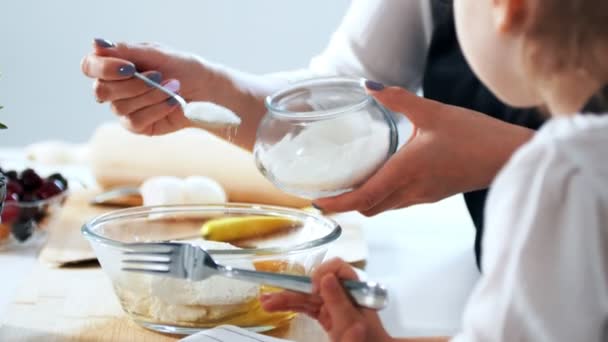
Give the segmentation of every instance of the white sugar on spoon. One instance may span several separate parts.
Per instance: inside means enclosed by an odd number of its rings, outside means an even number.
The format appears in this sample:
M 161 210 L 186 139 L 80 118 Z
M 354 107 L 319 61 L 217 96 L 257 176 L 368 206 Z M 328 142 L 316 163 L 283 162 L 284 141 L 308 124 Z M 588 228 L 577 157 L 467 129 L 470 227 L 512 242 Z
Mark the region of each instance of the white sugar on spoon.
M 184 98 L 159 84 L 151 80 L 144 75 L 135 71 L 134 76 L 140 79 L 149 85 L 154 87 L 164 92 L 176 100 L 181 106 L 185 116 L 194 123 L 209 127 L 235 127 L 240 125 L 241 121 L 240 117 L 230 110 L 222 106 L 209 102 L 200 101 L 186 102 Z
M 221 123 L 222 126 L 239 126 L 241 122 L 240 117 L 230 110 L 224 107 L 211 102 L 206 102 L 196 101 L 194 102 L 187 103 L 186 108 L 184 111 L 186 117 L 193 122 L 204 124 L 212 124 Z

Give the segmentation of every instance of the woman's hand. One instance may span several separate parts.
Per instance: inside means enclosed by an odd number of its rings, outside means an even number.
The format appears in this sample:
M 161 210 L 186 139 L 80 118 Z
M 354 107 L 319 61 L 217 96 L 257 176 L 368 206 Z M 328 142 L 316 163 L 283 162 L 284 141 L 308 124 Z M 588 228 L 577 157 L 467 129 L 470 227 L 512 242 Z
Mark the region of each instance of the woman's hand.
M 157 135 L 169 133 L 190 126 L 190 121 L 186 119 L 180 107 L 164 93 L 147 85 L 142 81 L 133 77 L 133 73 L 136 69 L 187 99 L 211 100 L 214 94 L 209 85 L 213 83 L 214 72 L 195 57 L 175 52 L 154 44 L 140 44 L 114 43 L 101 39 L 96 39 L 92 53 L 82 59 L 81 67 L 84 74 L 94 79 L 94 93 L 98 102 L 110 102 L 112 110 L 121 117 L 125 126 L 133 132 L 150 135 Z
M 181 95 L 188 101 L 209 101 L 227 107 L 239 115 L 242 120 L 238 135 L 234 138 L 233 143 L 251 151 L 254 143 L 258 124 L 266 111 L 263 101 L 264 97 L 282 87 L 286 81 L 248 74 L 210 63 L 196 56 L 173 51 L 155 44 L 141 44 L 113 43 L 103 39 L 95 39 L 93 51 L 82 60 L 81 67 L 84 74 L 94 79 L 94 93 L 98 102 L 110 102 L 112 110 L 120 117 L 125 127 L 133 132 L 148 135 L 159 135 L 173 132 L 192 125 L 179 106 L 164 93 L 147 85 L 142 81 L 133 77 L 133 72 L 137 70 Z M 206 129 L 221 136 L 224 132 L 206 127 Z
M 509 124 L 468 109 L 447 105 L 419 97 L 399 87 L 385 87 L 377 82 L 367 81 L 366 85 L 369 93 L 386 107 L 395 112 L 405 114 L 415 126 L 416 130 L 411 140 L 391 158 L 364 184 L 352 192 L 330 198 L 326 198 L 315 201 L 316 206 L 328 212 L 358 211 L 367 216 L 372 216 L 387 210 L 402 208 L 417 204 L 434 202 L 455 194 L 481 189 L 487 187 L 499 170 L 507 161 L 513 152 L 533 135 L 533 131 L 519 126 Z
M 204 83 L 206 78 L 210 77 L 200 62 L 192 56 L 177 53 L 153 44 L 140 44 L 114 43 L 101 39 L 95 39 L 93 52 L 82 60 L 81 67 L 84 74 L 94 79 L 94 93 L 98 102 L 109 102 L 113 111 L 120 116 L 125 127 L 136 133 L 151 135 L 166 134 L 189 126 L 190 122 L 185 117 L 179 106 L 164 93 L 147 85 L 142 81 L 133 77 L 133 73 L 136 69 L 175 92 L 188 99 L 205 97 L 205 93 L 201 91 L 199 84 Z
M 319 321 L 332 340 L 336 342 L 361 342 L 368 341 L 379 342 L 392 340 L 381 324 L 377 311 L 355 307 L 350 298 L 340 284 L 339 279 L 357 279 L 356 274 L 349 264 L 340 259 L 333 259 L 319 266 L 312 275 L 313 291 L 311 295 L 287 291 L 268 294 L 263 295 L 260 299 L 264 309 L 268 311 L 294 311 L 304 313 Z

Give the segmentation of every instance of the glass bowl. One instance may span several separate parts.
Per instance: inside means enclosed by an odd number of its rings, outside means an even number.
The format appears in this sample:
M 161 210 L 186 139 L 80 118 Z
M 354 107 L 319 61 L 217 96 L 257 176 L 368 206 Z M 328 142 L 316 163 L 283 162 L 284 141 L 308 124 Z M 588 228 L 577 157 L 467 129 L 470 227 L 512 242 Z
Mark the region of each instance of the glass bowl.
M 66 179 L 64 173 L 59 176 L 66 182 L 60 188 L 55 190 L 60 192 L 51 191 L 43 186 L 23 193 L 23 185 L 17 179 L 25 169 L 32 169 L 45 182 L 49 181 L 46 177 L 54 177 L 53 174 L 59 175 L 58 170 L 54 167 L 41 165 L 18 157 L 3 154 L 0 158 L 0 165 L 2 173 L 2 178 L 5 184 L 3 188 L 5 192 L 5 197 L 3 202 L 0 223 L 0 251 L 11 250 L 38 245 L 46 240 L 48 230 L 55 222 L 58 217 L 62 206 L 69 194 L 69 188 L 75 183 L 70 179 Z
M 261 308 L 258 298 L 260 294 L 278 290 L 267 286 L 248 283 L 216 276 L 197 282 L 160 276 L 122 271 L 121 266 L 122 251 L 129 250 L 129 243 L 142 242 L 175 241 L 186 243 L 208 243 L 201 237 L 202 225 L 210 226 L 219 222 L 232 222 L 232 226 L 222 226 L 231 229 L 231 246 L 205 247 L 217 263 L 235 267 L 241 267 L 271 272 L 306 275 L 324 259 L 329 245 L 341 235 L 341 227 L 332 220 L 311 212 L 277 207 L 248 204 L 224 204 L 220 205 L 182 205 L 139 207 L 114 211 L 95 218 L 83 226 L 82 233 L 89 241 L 104 271 L 112 281 L 114 290 L 125 312 L 138 324 L 156 331 L 175 334 L 189 334 L 224 324 L 230 324 L 256 331 L 268 331 L 288 323 L 295 316 L 293 312 L 267 313 Z M 252 220 L 289 223 L 281 228 L 270 233 L 255 224 L 250 224 Z M 238 227 L 231 220 L 248 223 Z M 240 229 L 241 239 L 235 237 L 236 229 Z
M 47 235 L 47 227 L 49 227 L 55 222 L 59 215 L 60 210 L 68 195 L 68 191 L 64 191 L 56 195 L 47 199 L 30 202 L 14 201 L 4 201 L 0 225 L 0 250 L 29 246 L 45 239 Z
M 263 175 L 282 190 L 300 197 L 311 199 L 336 195 L 352 190 L 369 178 L 397 149 L 399 139 L 395 121 L 392 114 L 376 102 L 355 79 L 330 77 L 314 79 L 295 83 L 289 87 L 270 96 L 266 100 L 267 113 L 259 125 L 254 150 L 256 165 Z

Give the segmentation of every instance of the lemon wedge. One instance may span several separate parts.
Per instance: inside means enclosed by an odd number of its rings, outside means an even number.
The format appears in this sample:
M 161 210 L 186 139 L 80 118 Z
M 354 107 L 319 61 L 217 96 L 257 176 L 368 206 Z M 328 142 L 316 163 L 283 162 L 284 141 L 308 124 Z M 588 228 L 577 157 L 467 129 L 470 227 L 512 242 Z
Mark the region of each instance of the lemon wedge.
M 299 222 L 293 219 L 284 217 L 262 216 L 246 216 L 244 217 L 231 217 L 209 220 L 202 225 L 201 234 L 205 239 L 215 241 L 227 242 L 263 236 L 298 226 Z
M 315 214 L 322 214 L 324 213 L 320 210 L 312 206 L 308 206 L 301 209 L 301 210 Z

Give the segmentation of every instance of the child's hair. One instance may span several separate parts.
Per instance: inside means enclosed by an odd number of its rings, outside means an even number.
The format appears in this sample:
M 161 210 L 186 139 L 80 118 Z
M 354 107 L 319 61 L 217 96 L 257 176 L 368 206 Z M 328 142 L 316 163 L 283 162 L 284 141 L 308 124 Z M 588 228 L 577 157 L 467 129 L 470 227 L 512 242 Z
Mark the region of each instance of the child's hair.
M 525 56 L 527 67 L 536 77 L 546 80 L 553 74 L 568 72 L 584 73 L 585 76 L 595 80 L 602 85 L 608 83 L 608 0 L 529 0 L 527 9 L 531 16 L 525 25 L 524 32 L 526 37 Z

